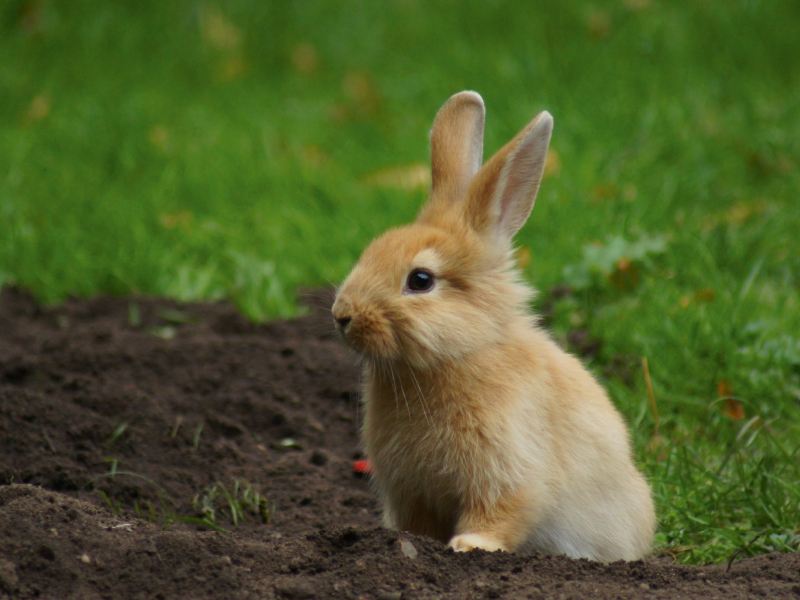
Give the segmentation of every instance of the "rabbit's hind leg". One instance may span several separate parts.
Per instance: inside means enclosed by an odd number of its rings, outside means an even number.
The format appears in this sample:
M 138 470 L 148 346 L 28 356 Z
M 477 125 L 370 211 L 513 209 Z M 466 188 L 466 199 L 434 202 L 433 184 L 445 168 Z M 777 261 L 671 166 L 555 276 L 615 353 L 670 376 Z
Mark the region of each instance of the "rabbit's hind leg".
M 503 498 L 489 507 L 478 504 L 473 506 L 468 510 L 464 510 L 459 517 L 455 530 L 455 534 L 447 544 L 457 552 L 478 549 L 489 551 L 515 551 L 524 544 L 532 527 L 533 513 L 531 504 L 526 494 L 518 494 L 514 496 Z

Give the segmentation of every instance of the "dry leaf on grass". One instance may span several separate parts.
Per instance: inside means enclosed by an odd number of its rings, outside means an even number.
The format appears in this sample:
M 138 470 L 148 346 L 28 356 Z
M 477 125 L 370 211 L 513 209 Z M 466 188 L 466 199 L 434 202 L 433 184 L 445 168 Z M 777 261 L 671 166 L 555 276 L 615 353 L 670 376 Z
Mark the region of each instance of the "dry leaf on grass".
M 396 166 L 383 169 L 368 175 L 364 178 L 364 182 L 369 186 L 407 191 L 427 190 L 431 182 L 430 168 L 426 164 L 416 163 L 415 164 Z

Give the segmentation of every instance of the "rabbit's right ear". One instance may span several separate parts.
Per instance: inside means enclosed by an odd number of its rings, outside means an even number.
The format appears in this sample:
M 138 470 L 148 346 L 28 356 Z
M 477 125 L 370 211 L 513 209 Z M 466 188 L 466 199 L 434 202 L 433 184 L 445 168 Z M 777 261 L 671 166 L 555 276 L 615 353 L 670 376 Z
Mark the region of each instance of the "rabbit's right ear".
M 485 109 L 481 96 L 475 92 L 464 91 L 454 95 L 444 104 L 435 117 L 430 138 L 431 146 L 432 184 L 430 205 L 442 203 L 447 204 L 460 201 L 465 194 L 473 178 L 482 165 Z
M 464 207 L 464 217 L 471 227 L 480 234 L 489 235 L 492 239 L 509 243 L 518 230 L 523 226 L 531 212 L 544 172 L 546 158 L 553 126 L 552 116 L 544 110 L 536 116 L 518 135 L 496 153 L 482 168 L 472 181 Z

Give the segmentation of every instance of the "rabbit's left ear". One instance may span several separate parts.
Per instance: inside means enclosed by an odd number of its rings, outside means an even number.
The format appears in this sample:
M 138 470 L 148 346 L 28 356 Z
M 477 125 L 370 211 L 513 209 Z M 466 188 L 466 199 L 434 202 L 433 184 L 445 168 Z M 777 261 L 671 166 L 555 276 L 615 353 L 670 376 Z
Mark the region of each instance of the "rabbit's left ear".
M 544 172 L 546 158 L 553 127 L 552 115 L 543 110 L 519 134 L 484 165 L 472 181 L 464 208 L 466 221 L 479 233 L 493 233 L 509 242 L 527 220 L 533 207 Z
M 442 107 L 436 115 L 430 136 L 432 176 L 431 204 L 443 203 L 448 204 L 463 198 L 473 178 L 481 167 L 483 154 L 483 141 L 485 114 L 485 108 L 481 96 L 475 92 L 463 91 L 452 96 Z

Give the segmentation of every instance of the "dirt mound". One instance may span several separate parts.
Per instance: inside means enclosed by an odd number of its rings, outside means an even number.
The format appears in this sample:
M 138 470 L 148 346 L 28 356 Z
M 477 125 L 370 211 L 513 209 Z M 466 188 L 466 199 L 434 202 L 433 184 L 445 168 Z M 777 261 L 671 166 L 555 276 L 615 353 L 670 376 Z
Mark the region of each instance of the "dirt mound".
M 295 321 L 252 325 L 227 304 L 180 305 L 166 300 L 136 297 L 71 301 L 54 308 L 41 307 L 23 292 L 5 289 L 0 297 L 0 484 L 0 553 L 0 597 L 81 598 L 499 598 L 800 597 L 800 555 L 773 555 L 736 562 L 727 573 L 724 565 L 704 568 L 673 566 L 663 559 L 606 565 L 551 556 L 475 553 L 456 555 L 435 541 L 380 529 L 368 482 L 353 474 L 353 460 L 358 457 L 358 378 L 351 356 L 330 334 L 329 318 L 322 310 Z

